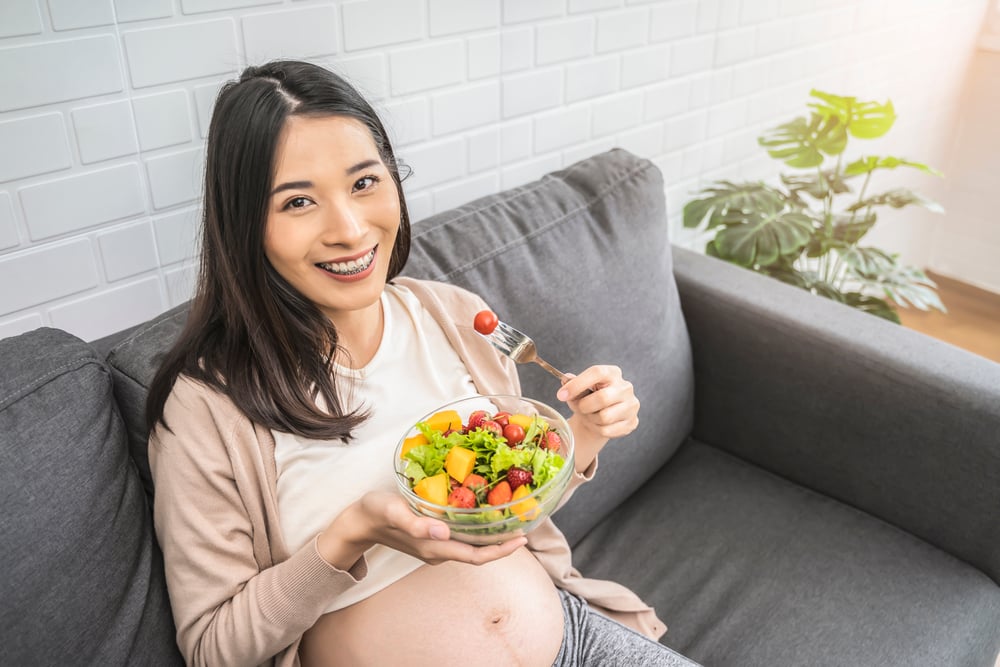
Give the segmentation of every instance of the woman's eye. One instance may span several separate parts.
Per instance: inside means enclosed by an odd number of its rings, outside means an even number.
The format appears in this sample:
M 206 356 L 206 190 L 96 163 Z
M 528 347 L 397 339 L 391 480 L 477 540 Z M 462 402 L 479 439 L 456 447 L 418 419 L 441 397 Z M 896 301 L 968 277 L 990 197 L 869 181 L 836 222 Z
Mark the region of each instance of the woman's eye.
M 299 209 L 303 208 L 309 204 L 309 200 L 304 197 L 295 197 L 287 202 L 284 209 Z
M 378 177 L 371 175 L 360 178 L 354 185 L 354 191 L 357 191 L 369 189 L 375 185 L 379 181 Z

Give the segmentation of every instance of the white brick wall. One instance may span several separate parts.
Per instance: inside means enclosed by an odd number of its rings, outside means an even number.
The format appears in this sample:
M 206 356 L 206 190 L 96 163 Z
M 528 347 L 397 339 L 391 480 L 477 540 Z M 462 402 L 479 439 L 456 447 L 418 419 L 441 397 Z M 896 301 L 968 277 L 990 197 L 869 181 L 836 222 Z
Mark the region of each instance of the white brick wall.
M 1 0 L 0 5 L 0 338 L 43 325 L 60 326 L 89 339 L 138 322 L 189 298 L 195 279 L 204 138 L 218 87 L 248 63 L 276 57 L 307 58 L 339 70 L 364 91 L 383 115 L 401 158 L 415 170 L 404 186 L 414 220 L 535 178 L 616 145 L 650 158 L 663 170 L 673 238 L 696 247 L 701 241 L 680 227 L 680 209 L 697 187 L 717 178 L 767 178 L 777 169 L 755 142 L 762 130 L 802 113 L 810 87 L 880 99 L 892 96 L 900 119 L 892 143 L 870 151 L 893 151 L 946 168 L 955 164 L 953 113 L 987 0 L 846 0 L 836 5 L 805 0 L 88 0 Z M 922 225 L 888 225 L 882 239 L 916 260 L 990 287 L 1000 240 L 986 208 L 971 210 L 987 187 L 976 178 L 997 173 L 997 153 L 963 135 L 976 168 L 957 169 L 965 184 L 940 191 L 969 222 L 952 236 L 940 236 L 947 223 L 935 219 Z M 920 190 L 936 181 L 914 180 Z
M 101 224 L 142 214 L 145 210 L 138 168 L 136 164 L 123 164 L 119 166 L 93 171 L 87 171 L 73 176 L 43 182 L 22 188 L 18 192 L 30 239 L 34 241 L 41 240 Z

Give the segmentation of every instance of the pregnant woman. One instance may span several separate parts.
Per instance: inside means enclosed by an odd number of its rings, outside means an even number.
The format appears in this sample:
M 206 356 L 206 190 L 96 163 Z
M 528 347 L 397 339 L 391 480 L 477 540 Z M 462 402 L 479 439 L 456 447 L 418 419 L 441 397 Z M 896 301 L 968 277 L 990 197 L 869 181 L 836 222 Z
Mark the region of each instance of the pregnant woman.
M 185 329 L 159 368 L 148 398 L 149 452 L 155 487 L 154 515 L 181 652 L 191 665 L 565 665 L 693 665 L 656 641 L 666 628 L 634 593 L 613 582 L 584 579 L 571 566 L 569 546 L 550 520 L 525 537 L 482 548 L 452 540 L 443 522 L 413 514 L 396 490 L 390 461 L 398 435 L 437 405 L 474 393 L 520 393 L 516 370 L 471 329 L 474 315 L 488 306 L 475 295 L 450 285 L 397 278 L 408 256 L 410 227 L 397 165 L 385 130 L 370 105 L 344 80 L 322 67 L 287 60 L 247 69 L 218 94 L 207 143 L 200 275 Z M 598 452 L 609 439 L 629 433 L 636 427 L 639 401 L 617 367 L 593 366 L 566 382 L 556 398 L 568 402 L 577 449 L 575 486 L 593 477 Z

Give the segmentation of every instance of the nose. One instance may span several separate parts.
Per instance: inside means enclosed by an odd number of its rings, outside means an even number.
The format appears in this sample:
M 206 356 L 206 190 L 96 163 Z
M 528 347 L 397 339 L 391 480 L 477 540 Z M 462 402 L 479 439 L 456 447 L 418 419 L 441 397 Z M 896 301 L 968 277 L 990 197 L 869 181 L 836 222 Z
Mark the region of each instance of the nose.
M 339 204 L 330 210 L 324 221 L 325 225 L 323 236 L 323 242 L 327 245 L 339 245 L 349 247 L 355 246 L 362 242 L 368 233 L 368 225 L 362 212 L 347 204 Z

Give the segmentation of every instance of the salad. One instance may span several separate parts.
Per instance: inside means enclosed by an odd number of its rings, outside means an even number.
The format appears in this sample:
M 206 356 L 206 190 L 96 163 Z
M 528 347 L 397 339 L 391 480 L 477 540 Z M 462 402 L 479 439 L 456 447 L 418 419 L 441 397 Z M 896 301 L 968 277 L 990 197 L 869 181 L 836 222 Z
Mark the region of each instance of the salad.
M 448 513 L 458 520 L 482 523 L 496 522 L 516 515 L 522 522 L 536 518 L 540 512 L 537 500 L 530 495 L 554 478 L 566 461 L 561 454 L 562 437 L 542 416 L 473 410 L 464 424 L 457 411 L 446 409 L 415 425 L 419 434 L 404 439 L 399 455 L 405 463 L 402 472 L 414 493 L 429 502 L 458 509 L 481 509 L 482 512 Z

